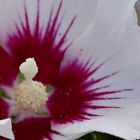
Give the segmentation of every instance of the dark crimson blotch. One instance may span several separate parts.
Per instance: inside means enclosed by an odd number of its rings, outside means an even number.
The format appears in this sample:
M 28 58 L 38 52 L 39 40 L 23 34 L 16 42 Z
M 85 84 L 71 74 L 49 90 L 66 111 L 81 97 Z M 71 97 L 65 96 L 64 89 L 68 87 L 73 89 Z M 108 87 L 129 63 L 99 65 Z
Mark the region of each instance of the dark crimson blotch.
M 1 97 L 0 99 L 0 121 L 2 119 L 6 119 L 8 115 L 9 106 L 8 105 Z
M 55 131 L 51 130 L 51 122 L 50 118 L 29 118 L 24 120 L 17 123 L 13 123 L 12 128 L 13 126 L 13 131 L 15 136 L 15 140 L 44 140 L 44 138 L 48 138 L 48 140 L 53 140 L 52 137 L 53 134 L 58 135 L 59 135 L 61 134 Z M 8 140 L 8 139 L 1 137 L 0 136 L 0 140 Z
M 15 135 L 15 139 L 18 140 L 43 140 L 43 138 L 49 138 L 47 139 L 52 140 L 52 134 L 54 134 L 58 135 L 59 133 L 55 131 L 51 130 L 51 122 L 50 118 L 29 118 L 31 119 L 26 119 L 16 124 L 13 124 L 13 131 Z

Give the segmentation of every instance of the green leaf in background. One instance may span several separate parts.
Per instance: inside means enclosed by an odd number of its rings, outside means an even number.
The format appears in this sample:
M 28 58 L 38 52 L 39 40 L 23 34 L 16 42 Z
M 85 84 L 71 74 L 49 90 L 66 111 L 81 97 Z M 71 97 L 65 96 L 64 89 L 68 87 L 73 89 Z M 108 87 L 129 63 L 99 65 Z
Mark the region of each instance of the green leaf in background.
M 92 132 L 94 133 L 90 133 L 76 140 L 124 140 L 122 139 L 108 134 L 97 132 Z

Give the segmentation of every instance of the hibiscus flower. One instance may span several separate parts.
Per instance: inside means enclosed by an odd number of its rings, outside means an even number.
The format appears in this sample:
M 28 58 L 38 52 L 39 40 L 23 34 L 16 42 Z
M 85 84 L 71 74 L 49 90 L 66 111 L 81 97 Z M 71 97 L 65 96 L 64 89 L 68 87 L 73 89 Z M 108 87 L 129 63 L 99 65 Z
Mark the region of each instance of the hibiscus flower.
M 1 13 L 0 31 L 1 44 L 0 51 L 0 88 L 0 120 L 11 118 L 12 122 L 12 129 L 16 140 L 41 140 L 45 139 L 54 140 L 73 140 L 89 132 L 96 131 L 107 133 L 130 140 L 140 138 L 140 103 L 139 82 L 140 78 L 139 69 L 140 31 L 137 23 L 137 19 L 134 7 L 136 0 L 105 0 L 69 0 L 62 1 L 44 0 L 34 0 L 30 1 L 24 0 L 14 0 L 10 1 L 6 0 L 1 2 L 0 15 Z M 5 140 L 2 136 L 0 139 Z

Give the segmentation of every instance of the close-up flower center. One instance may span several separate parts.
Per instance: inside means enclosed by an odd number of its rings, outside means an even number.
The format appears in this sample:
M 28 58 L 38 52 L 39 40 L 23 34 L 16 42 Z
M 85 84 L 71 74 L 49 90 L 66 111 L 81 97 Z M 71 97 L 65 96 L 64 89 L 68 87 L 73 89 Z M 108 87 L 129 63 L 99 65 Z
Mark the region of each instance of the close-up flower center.
M 22 63 L 20 67 L 20 71 L 25 77 L 25 79 L 20 83 L 19 83 L 15 89 L 15 100 L 18 107 L 24 110 L 30 111 L 33 112 L 37 112 L 41 110 L 44 106 L 48 98 L 47 95 L 46 88 L 41 82 L 33 81 L 32 79 L 36 74 L 38 70 L 35 60 L 33 58 L 29 58 L 25 61 L 27 62 Z
M 34 81 L 32 83 L 28 83 L 26 80 L 25 82 L 23 82 L 16 88 L 15 93 L 15 99 L 18 106 L 23 109 L 30 111 L 36 112 L 40 110 L 45 104 L 47 99 L 47 94 L 45 90 L 45 86 L 42 83 Z
M 9 139 L 14 140 L 76 140 L 84 139 L 80 136 L 82 136 L 89 132 L 101 132 L 113 135 L 128 140 L 140 139 L 140 85 L 140 77 L 139 73 L 140 69 L 140 32 L 137 22 L 136 11 L 140 12 L 139 5 L 135 6 L 136 0 L 105 0 L 62 0 L 58 1 L 54 0 L 7 0 L 1 1 L 0 16 L 0 99 L 0 140 L 5 140 Z M 96 138 L 92 135 L 88 140 Z M 5 125 L 2 124 L 5 120 Z

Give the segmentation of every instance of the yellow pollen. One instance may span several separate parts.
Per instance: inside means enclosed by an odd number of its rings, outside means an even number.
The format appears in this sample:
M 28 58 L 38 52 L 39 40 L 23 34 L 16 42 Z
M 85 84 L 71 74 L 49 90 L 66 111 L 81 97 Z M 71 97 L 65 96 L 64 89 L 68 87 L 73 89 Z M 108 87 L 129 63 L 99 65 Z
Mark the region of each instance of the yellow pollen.
M 29 82 L 24 81 L 23 82 L 19 84 L 15 91 L 15 99 L 18 106 L 23 109 L 26 110 L 34 112 L 38 112 L 45 104 L 48 98 L 47 95 L 45 86 L 41 83 L 36 81 L 34 81 L 30 84 L 27 83 Z
M 22 63 L 20 66 L 20 72 L 25 75 L 25 80 L 16 87 L 15 92 L 15 100 L 18 106 L 19 107 L 23 109 L 28 111 L 37 112 L 43 108 L 45 104 L 48 99 L 47 93 L 46 92 L 46 88 L 42 83 L 35 81 L 32 80 L 35 76 L 38 71 L 38 68 L 34 59 L 35 58 L 30 58 L 26 59 L 26 62 Z

